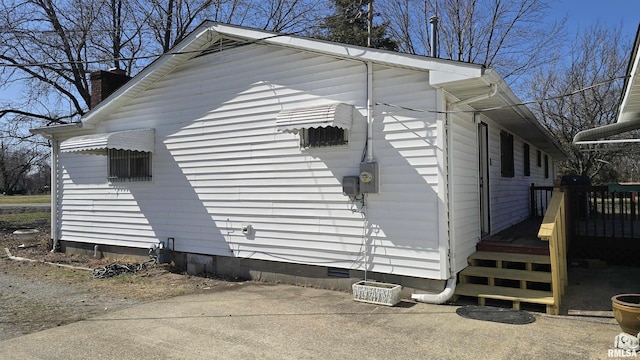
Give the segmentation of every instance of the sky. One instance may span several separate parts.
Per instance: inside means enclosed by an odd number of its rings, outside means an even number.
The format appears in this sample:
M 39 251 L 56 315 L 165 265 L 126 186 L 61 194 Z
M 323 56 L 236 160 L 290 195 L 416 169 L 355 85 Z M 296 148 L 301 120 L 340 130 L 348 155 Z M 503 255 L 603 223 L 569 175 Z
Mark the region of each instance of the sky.
M 567 27 L 567 36 L 570 38 L 574 37 L 578 31 L 583 30 L 600 21 L 603 25 L 616 27 L 622 23 L 622 30 L 624 39 L 631 43 L 635 37 L 640 21 L 640 0 L 549 0 L 551 7 L 548 20 L 560 20 L 565 14 L 568 18 Z M 19 90 L 16 86 L 12 89 L 7 91 L 0 90 L 0 99 L 12 98 Z
M 567 27 L 567 35 L 571 36 L 575 35 L 576 31 L 587 28 L 599 21 L 605 25 L 616 26 L 622 24 L 623 36 L 628 37 L 633 40 L 637 31 L 640 20 L 640 0 L 551 0 L 550 18 L 560 19 L 566 14 L 568 18 Z

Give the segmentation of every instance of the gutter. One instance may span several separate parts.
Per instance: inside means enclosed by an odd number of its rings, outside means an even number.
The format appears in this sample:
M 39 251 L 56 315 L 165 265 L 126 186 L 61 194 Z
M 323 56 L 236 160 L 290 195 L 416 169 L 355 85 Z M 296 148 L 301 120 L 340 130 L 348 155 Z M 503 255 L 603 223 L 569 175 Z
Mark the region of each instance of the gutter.
M 54 134 L 67 132 L 71 130 L 86 129 L 93 129 L 96 127 L 90 124 L 85 124 L 81 121 L 65 124 L 60 124 L 48 126 L 38 127 L 29 129 L 29 132 L 35 135 L 40 135 L 51 138 Z

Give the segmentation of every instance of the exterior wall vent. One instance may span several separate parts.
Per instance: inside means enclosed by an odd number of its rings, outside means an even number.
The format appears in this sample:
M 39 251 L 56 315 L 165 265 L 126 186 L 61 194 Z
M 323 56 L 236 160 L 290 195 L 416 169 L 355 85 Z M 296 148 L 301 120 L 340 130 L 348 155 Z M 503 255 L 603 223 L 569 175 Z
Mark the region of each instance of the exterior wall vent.
M 327 267 L 327 276 L 333 278 L 349 278 L 349 271 L 348 269 L 338 268 L 329 267 L 328 269 Z

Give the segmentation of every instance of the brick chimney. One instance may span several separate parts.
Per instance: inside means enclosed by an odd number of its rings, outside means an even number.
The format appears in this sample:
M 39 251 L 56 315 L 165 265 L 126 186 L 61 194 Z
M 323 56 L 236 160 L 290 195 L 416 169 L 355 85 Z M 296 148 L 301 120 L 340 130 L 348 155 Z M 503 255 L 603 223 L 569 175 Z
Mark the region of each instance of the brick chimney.
M 101 70 L 90 73 L 91 91 L 91 96 L 90 109 L 92 109 L 132 78 L 128 77 L 123 69 L 111 69 L 107 71 Z

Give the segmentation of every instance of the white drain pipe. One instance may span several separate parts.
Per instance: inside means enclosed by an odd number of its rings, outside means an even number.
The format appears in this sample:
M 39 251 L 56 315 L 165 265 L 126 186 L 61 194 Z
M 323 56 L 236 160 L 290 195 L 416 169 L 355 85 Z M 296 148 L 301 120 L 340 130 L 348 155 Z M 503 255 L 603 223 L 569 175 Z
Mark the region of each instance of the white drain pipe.
M 448 279 L 444 290 L 437 294 L 412 294 L 411 298 L 416 301 L 421 302 L 433 304 L 442 304 L 449 300 L 454 294 L 456 285 L 457 279 L 454 274 L 452 277 Z

